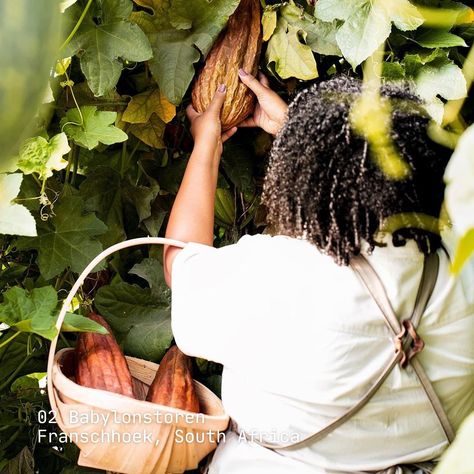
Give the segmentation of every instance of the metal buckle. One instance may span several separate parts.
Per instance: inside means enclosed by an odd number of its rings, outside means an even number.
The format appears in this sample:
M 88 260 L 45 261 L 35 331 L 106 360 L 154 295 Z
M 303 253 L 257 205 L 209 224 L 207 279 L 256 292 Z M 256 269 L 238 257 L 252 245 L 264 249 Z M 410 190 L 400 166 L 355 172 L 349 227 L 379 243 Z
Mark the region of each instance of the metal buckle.
M 395 352 L 403 354 L 400 360 L 400 364 L 402 368 L 406 367 L 411 359 L 417 354 L 422 351 L 425 345 L 424 341 L 418 334 L 411 320 L 402 320 L 402 330 L 394 337 Z

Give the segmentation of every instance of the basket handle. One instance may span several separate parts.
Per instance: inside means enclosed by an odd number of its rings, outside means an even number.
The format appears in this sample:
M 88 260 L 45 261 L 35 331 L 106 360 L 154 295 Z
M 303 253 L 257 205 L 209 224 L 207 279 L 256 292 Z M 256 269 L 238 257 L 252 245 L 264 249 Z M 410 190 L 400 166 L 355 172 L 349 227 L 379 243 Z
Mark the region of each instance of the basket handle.
M 150 244 L 155 245 L 168 245 L 181 248 L 185 247 L 186 243 L 178 240 L 158 237 L 145 237 L 141 238 L 137 238 L 118 243 L 109 247 L 96 256 L 87 266 L 79 276 L 70 291 L 68 295 L 64 301 L 56 323 L 57 334 L 51 342 L 48 358 L 47 373 L 47 380 L 48 396 L 53 412 L 58 413 L 53 391 L 52 378 L 52 370 L 57 343 L 63 322 L 68 309 L 75 295 L 91 271 L 104 259 L 116 251 L 131 247 Z

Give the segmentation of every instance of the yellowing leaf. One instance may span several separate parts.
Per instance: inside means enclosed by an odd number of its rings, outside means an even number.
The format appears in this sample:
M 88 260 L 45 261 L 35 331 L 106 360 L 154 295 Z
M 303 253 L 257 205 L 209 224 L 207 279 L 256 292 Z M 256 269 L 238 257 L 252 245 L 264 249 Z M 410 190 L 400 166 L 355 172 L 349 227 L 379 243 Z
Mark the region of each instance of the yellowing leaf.
M 270 10 L 266 9 L 263 14 L 262 17 L 263 39 L 263 41 L 268 41 L 272 35 L 277 25 L 277 14 L 276 10 Z
M 414 30 L 423 24 L 424 18 L 416 7 L 407 0 L 383 0 L 381 3 L 387 12 L 396 27 L 403 31 Z
M 122 119 L 123 121 L 131 123 L 145 123 L 149 121 L 152 114 L 156 113 L 160 119 L 166 123 L 170 122 L 176 114 L 176 107 L 168 101 L 164 95 L 163 96 L 157 88 L 146 91 L 134 96 L 129 103 L 123 114 Z
M 66 133 L 60 133 L 51 138 L 49 141 L 40 136 L 31 138 L 24 142 L 20 150 L 19 158 L 17 164 L 18 168 L 25 174 L 37 173 L 41 179 L 45 179 L 52 176 L 54 170 L 58 171 L 65 168 L 68 162 L 61 157 L 70 151 Z
M 62 59 L 57 60 L 55 67 L 55 71 L 54 75 L 55 77 L 64 75 L 69 67 L 71 63 L 71 57 L 67 57 Z
M 130 132 L 142 141 L 151 147 L 161 149 L 166 147 L 163 140 L 163 136 L 165 128 L 165 124 L 156 114 L 152 114 L 148 123 L 136 123 L 131 125 L 129 129 Z
M 13 174 L 0 174 L 0 233 L 12 235 L 37 236 L 35 220 L 27 208 L 22 205 L 13 203 L 19 192 L 23 177 L 21 173 Z
M 300 42 L 300 29 L 288 23 L 282 17 L 278 21 L 276 29 L 268 44 L 266 56 L 267 64 L 274 63 L 277 74 L 283 79 L 293 77 L 304 80 L 310 80 L 318 77 L 318 72 L 314 56 L 310 47 Z

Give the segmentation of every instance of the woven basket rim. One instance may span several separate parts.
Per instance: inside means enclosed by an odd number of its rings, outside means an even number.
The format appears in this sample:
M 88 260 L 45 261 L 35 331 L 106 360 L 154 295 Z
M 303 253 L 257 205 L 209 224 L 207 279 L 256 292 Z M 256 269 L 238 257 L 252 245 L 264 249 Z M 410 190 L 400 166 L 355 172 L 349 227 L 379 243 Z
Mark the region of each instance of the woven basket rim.
M 114 409 L 114 400 L 117 406 L 116 411 L 126 411 L 123 407 L 129 409 L 131 405 L 144 411 L 158 411 L 181 415 L 185 415 L 187 420 L 197 419 L 204 417 L 204 420 L 211 422 L 221 422 L 227 424 L 230 416 L 226 414 L 220 398 L 204 385 L 195 379 L 192 380 L 219 406 L 222 411 L 223 415 L 210 415 L 203 413 L 196 413 L 129 397 L 116 393 L 98 389 L 81 386 L 64 375 L 61 369 L 60 359 L 68 352 L 74 351 L 74 348 L 63 348 L 56 353 L 54 359 L 52 375 L 52 384 L 55 390 L 64 395 L 81 403 L 77 394 L 81 392 L 88 401 L 85 404 L 101 409 L 110 410 Z M 135 357 L 125 356 L 126 358 L 158 366 L 159 364 Z

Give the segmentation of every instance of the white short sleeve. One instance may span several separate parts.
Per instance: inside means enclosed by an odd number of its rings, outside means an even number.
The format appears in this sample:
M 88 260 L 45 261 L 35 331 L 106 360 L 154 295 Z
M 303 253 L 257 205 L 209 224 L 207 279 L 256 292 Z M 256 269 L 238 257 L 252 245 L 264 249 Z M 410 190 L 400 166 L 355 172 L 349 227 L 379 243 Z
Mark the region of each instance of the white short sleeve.
M 245 245 L 250 238 L 243 237 L 238 243 L 217 249 L 203 244 L 189 243 L 175 258 L 172 268 L 172 327 L 175 340 L 182 351 L 191 356 L 203 358 L 230 366 L 238 348 L 237 333 L 241 328 L 237 327 L 243 303 L 246 299 L 238 296 L 245 292 L 246 282 L 245 273 L 250 270 L 248 266 L 252 258 L 248 253 L 254 247 Z

